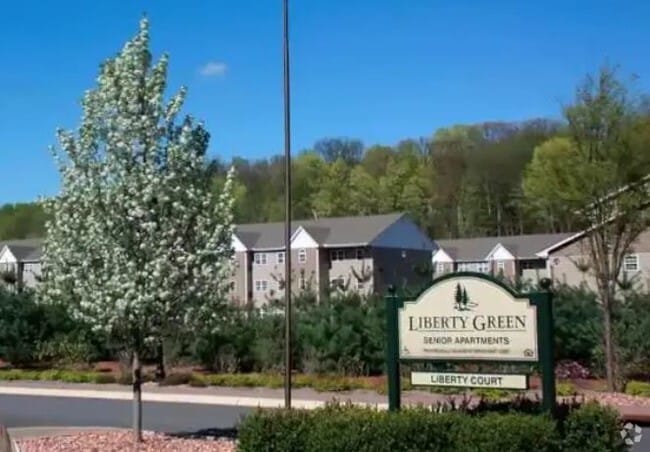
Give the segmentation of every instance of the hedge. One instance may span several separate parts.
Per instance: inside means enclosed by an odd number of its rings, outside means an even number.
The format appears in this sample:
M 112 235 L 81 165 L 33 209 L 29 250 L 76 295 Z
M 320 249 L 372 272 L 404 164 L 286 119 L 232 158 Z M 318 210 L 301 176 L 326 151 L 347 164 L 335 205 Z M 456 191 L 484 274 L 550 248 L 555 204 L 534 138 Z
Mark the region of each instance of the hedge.
M 239 451 L 244 452 L 346 452 L 350 451 L 365 452 L 511 452 L 533 450 L 543 452 L 613 452 L 627 450 L 618 433 L 621 427 L 617 414 L 612 410 L 593 403 L 572 410 L 563 421 L 555 421 L 548 416 L 517 413 L 488 413 L 474 414 L 456 411 L 438 413 L 424 408 L 408 408 L 397 413 L 349 406 L 330 406 L 310 411 L 298 410 L 260 410 L 244 419 L 239 430 Z
M 384 300 L 378 296 L 361 297 L 355 294 L 329 296 L 317 301 L 313 294 L 306 293 L 295 298 L 295 319 L 294 364 L 297 371 L 303 374 L 335 374 L 349 376 L 378 376 L 385 371 L 385 336 Z M 64 301 L 53 305 L 37 303 L 35 292 L 13 293 L 0 288 L 0 359 L 16 367 L 48 367 L 65 368 L 98 361 L 119 359 L 121 348 L 117 338 L 96 333 L 90 326 L 73 319 Z M 224 313 L 223 321 L 218 331 L 206 330 L 178 331 L 171 337 L 163 338 L 166 364 L 171 368 L 198 364 L 211 372 L 226 373 L 281 373 L 283 369 L 284 319 L 281 305 L 272 304 L 262 309 L 230 307 Z M 590 374 L 603 375 L 602 325 L 600 310 L 594 294 L 582 289 L 557 286 L 554 307 L 557 368 L 559 378 L 585 378 Z M 626 301 L 618 306 L 613 319 L 620 353 L 619 359 L 625 377 L 642 381 L 650 371 L 650 293 L 626 293 Z M 143 363 L 157 363 L 157 347 L 149 347 L 142 354 Z M 326 386 L 340 387 L 339 382 L 329 382 Z

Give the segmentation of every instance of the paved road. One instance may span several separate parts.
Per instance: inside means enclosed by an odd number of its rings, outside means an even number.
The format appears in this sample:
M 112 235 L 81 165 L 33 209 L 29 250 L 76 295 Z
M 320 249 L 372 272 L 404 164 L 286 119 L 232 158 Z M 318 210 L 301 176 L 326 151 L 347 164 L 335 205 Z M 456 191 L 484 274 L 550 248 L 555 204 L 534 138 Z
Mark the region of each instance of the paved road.
M 131 401 L 60 397 L 26 396 L 0 395 L 0 422 L 9 428 L 26 427 L 93 426 L 129 428 L 131 420 Z M 143 423 L 145 429 L 174 433 L 191 432 L 207 429 L 229 429 L 235 426 L 241 418 L 253 409 L 242 407 L 176 403 L 144 402 L 143 411 Z M 650 452 L 650 427 L 644 427 L 642 441 L 633 448 L 633 452 Z
M 131 420 L 131 405 L 130 401 L 80 398 L 0 395 L 0 423 L 9 428 L 21 427 L 62 426 L 95 426 L 129 428 Z M 234 427 L 242 416 L 252 411 L 252 408 L 176 403 L 143 402 L 143 429 L 170 432 L 184 432 L 215 428 L 226 429 Z

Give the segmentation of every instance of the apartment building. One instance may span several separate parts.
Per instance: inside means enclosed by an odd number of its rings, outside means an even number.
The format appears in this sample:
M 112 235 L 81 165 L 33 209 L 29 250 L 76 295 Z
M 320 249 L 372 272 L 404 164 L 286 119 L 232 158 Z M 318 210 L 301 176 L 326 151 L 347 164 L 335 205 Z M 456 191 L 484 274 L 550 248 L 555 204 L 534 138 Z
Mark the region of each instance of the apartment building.
M 510 280 L 524 280 L 535 282 L 548 275 L 546 258 L 538 254 L 544 250 L 575 235 L 571 233 L 564 234 L 541 234 L 442 240 L 436 241 L 437 249 L 432 256 L 433 270 L 435 276 L 451 272 L 470 271 L 502 276 Z
M 597 290 L 589 252 L 587 233 L 583 231 L 578 233 L 524 235 L 504 237 L 485 237 L 468 239 L 442 240 L 436 242 L 437 248 L 432 258 L 434 277 L 451 272 L 470 271 L 502 276 L 512 281 L 517 280 L 535 283 L 546 276 L 556 283 L 574 286 L 584 286 L 591 290 Z M 650 230 L 646 230 L 632 245 L 628 253 L 624 258 L 619 281 L 625 281 L 638 290 L 650 290 Z
M 13 240 L 0 242 L 0 284 L 9 284 L 19 287 L 35 287 L 41 274 L 41 265 L 42 239 L 26 239 L 24 240 Z
M 428 275 L 420 270 L 429 266 L 434 244 L 406 214 L 396 213 L 383 215 L 295 220 L 292 224 L 292 232 L 290 245 L 292 264 L 292 290 L 296 293 L 307 289 L 314 290 L 319 297 L 330 290 L 345 292 L 354 291 L 362 293 L 383 292 L 391 284 L 416 284 L 427 279 Z M 242 304 L 251 303 L 259 305 L 284 295 L 285 268 L 284 223 L 238 224 L 234 237 L 235 265 L 232 295 L 233 301 Z
M 580 232 L 554 244 L 543 250 L 538 255 L 547 261 L 547 271 L 550 278 L 559 283 L 579 286 L 582 285 L 594 291 L 597 289 L 588 247 L 588 239 L 585 232 Z M 628 254 L 624 256 L 619 281 L 627 283 L 632 288 L 643 291 L 650 291 L 650 228 L 640 235 L 630 248 Z

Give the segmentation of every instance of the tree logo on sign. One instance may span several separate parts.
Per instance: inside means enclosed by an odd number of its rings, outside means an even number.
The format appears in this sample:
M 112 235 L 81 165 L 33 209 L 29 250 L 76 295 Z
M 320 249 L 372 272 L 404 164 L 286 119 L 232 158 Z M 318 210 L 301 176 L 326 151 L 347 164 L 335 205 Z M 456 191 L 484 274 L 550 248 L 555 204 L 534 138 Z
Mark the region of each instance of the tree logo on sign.
M 454 298 L 454 309 L 458 311 L 470 311 L 478 305 L 471 301 L 467 293 L 467 291 L 462 285 L 457 283 Z

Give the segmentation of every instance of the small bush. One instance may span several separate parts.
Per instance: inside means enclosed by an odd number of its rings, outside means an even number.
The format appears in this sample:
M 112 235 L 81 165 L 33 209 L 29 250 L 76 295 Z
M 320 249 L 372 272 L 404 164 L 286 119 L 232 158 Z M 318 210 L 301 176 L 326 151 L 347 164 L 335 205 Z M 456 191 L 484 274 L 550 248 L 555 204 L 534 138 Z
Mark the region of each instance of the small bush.
M 8 381 L 25 380 L 39 380 L 40 374 L 38 371 L 27 371 L 16 369 L 12 369 L 10 370 L 6 370 L 0 371 L 0 380 Z
M 167 375 L 159 384 L 162 386 L 169 386 L 186 385 L 190 383 L 193 378 L 193 373 L 172 373 Z
M 564 433 L 563 450 L 567 452 L 615 452 L 628 450 L 620 435 L 622 424 L 617 412 L 611 408 L 602 406 L 593 402 L 585 405 L 569 414 L 563 426 Z
M 625 393 L 633 396 L 650 397 L 650 382 L 635 381 L 631 381 L 626 384 Z
M 504 389 L 484 388 L 472 389 L 472 393 L 479 397 L 484 398 L 488 400 L 501 400 L 510 397 L 513 393 L 513 391 L 503 390 Z
M 573 395 L 577 393 L 576 387 L 571 383 L 569 382 L 561 382 L 556 384 L 556 391 L 558 396 L 562 396 L 564 397 Z
M 586 379 L 590 377 L 590 371 L 585 367 L 579 363 L 575 361 L 565 360 L 557 363 L 555 370 L 555 374 L 556 378 L 565 379 Z
M 93 383 L 100 384 L 112 384 L 117 383 L 117 379 L 114 375 L 107 373 L 99 373 L 95 375 L 93 379 Z
M 557 450 L 559 442 L 558 434 L 554 423 L 548 416 L 515 414 L 504 414 L 490 413 L 483 416 L 464 419 L 459 423 L 455 447 L 449 450 L 460 451 L 478 451 L 485 452 L 522 451 L 529 450 L 534 444 L 534 450 L 551 452 Z
M 131 372 L 126 371 L 120 373 L 116 380 L 117 383 L 123 385 L 133 385 L 133 377 Z M 147 382 L 151 382 L 155 381 L 155 376 L 151 373 L 142 373 L 142 381 L 143 383 Z
M 201 376 L 197 375 L 193 375 L 188 383 L 191 387 L 207 387 L 208 383 Z
M 239 450 L 243 452 L 291 452 L 306 451 L 306 443 L 308 436 L 314 425 L 315 418 L 309 411 L 295 410 L 259 410 L 246 417 L 239 431 Z
M 578 361 L 590 364 L 594 361 L 594 351 L 602 341 L 602 330 L 601 321 L 602 315 L 597 302 L 595 294 L 584 289 L 565 286 L 559 286 L 555 292 L 554 309 L 555 343 L 557 361 L 568 360 Z M 557 375 L 561 378 L 569 378 L 565 377 Z
M 36 351 L 36 357 L 39 362 L 49 363 L 60 366 L 72 365 L 82 363 L 90 363 L 95 356 L 94 351 L 90 344 L 79 341 L 74 337 L 63 335 L 58 335 L 51 339 L 37 344 Z

